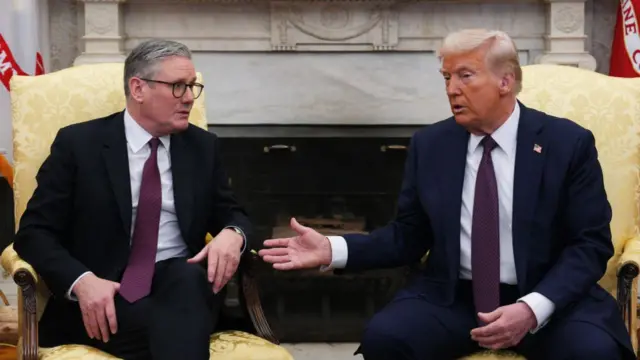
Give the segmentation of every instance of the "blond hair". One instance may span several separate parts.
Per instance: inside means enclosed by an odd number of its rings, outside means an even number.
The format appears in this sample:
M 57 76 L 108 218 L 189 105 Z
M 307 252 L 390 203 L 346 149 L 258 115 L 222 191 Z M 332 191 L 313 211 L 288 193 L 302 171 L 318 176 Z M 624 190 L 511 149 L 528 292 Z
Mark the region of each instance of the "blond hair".
M 522 72 L 516 46 L 513 40 L 505 32 L 497 30 L 475 29 L 466 29 L 454 32 L 446 36 L 438 53 L 438 57 L 441 61 L 444 56 L 464 53 L 472 51 L 483 47 L 487 47 L 486 59 L 488 66 L 496 72 L 510 72 L 514 74 L 515 80 L 515 85 L 513 91 L 516 95 L 522 90 Z

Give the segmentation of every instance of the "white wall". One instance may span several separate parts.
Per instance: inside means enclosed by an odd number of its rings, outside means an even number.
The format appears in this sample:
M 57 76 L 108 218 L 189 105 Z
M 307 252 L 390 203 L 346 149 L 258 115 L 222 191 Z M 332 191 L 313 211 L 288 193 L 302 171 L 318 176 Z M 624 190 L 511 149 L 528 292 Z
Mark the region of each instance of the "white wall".
M 439 63 L 433 52 L 358 53 L 218 53 L 196 52 L 194 58 L 195 68 L 203 74 L 207 104 L 207 120 L 212 125 L 245 124 L 381 125 L 422 125 L 436 122 L 451 116 Z M 521 60 L 524 65 L 529 62 L 527 51 L 522 51 Z

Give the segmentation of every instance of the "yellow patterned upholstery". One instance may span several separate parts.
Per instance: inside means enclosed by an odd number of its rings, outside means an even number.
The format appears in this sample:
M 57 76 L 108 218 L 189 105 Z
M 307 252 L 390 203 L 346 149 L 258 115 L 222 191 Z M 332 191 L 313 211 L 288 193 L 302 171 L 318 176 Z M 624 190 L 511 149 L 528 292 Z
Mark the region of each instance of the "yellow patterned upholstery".
M 603 171 L 606 191 L 613 210 L 611 229 L 616 253 L 609 262 L 606 274 L 599 283 L 615 297 L 617 290 L 617 273 L 622 265 L 628 262 L 640 264 L 640 239 L 638 229 L 640 222 L 640 215 L 638 209 L 638 199 L 640 195 L 640 79 L 627 79 L 610 77 L 597 73 L 572 67 L 549 65 L 531 65 L 523 67 L 523 90 L 518 98 L 527 106 L 553 115 L 568 118 L 591 130 L 595 138 Z M 499 355 L 488 353 L 468 357 L 463 360 L 516 359 L 525 359 L 512 355 Z M 631 297 L 633 313 L 631 329 L 636 329 L 636 319 L 635 314 L 637 295 L 637 283 L 635 280 Z M 637 351 L 637 338 L 632 335 L 632 343 Z
M 18 222 L 36 186 L 35 178 L 39 168 L 49 152 L 50 146 L 58 130 L 64 126 L 104 116 L 124 109 L 125 103 L 123 84 L 123 63 L 83 65 L 36 77 L 24 76 L 14 76 L 11 81 L 12 121 L 13 121 L 15 218 Z M 216 360 L 226 360 L 247 359 L 292 360 L 291 355 L 283 348 L 255 336 L 238 332 L 226 332 L 212 335 L 210 346 Z M 104 359 L 111 358 L 94 349 L 76 345 L 71 345 L 41 350 L 40 359 Z M 19 258 L 11 245 L 2 252 L 1 262 L 5 271 L 12 276 L 20 269 L 26 269 L 39 280 L 36 273 L 31 266 Z M 190 117 L 190 122 L 205 129 L 207 125 L 205 114 L 205 93 L 195 101 Z M 49 295 L 46 285 L 38 280 L 37 315 L 39 320 Z M 18 303 L 21 316 L 23 303 Z M 202 76 L 198 72 L 198 81 L 202 83 Z M 21 319 L 20 326 L 24 326 L 25 319 Z
M 210 358 L 217 360 L 293 360 L 293 357 L 282 348 L 256 336 L 242 332 L 236 331 L 225 331 L 211 335 L 210 348 Z M 40 348 L 39 360 L 74 360 L 78 359 L 87 360 L 116 360 L 118 358 L 106 353 L 91 347 L 82 345 L 65 345 L 50 349 L 44 348 Z

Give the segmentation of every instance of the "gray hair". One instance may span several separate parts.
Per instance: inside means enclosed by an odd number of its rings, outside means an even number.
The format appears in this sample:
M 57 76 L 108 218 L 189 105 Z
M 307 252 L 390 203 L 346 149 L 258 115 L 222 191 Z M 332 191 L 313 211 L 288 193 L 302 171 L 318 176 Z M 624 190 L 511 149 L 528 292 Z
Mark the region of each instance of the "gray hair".
M 488 45 L 487 60 L 487 65 L 497 73 L 502 72 L 509 72 L 513 73 L 515 80 L 515 87 L 513 91 L 516 95 L 522 90 L 522 73 L 517 50 L 515 43 L 506 32 L 496 30 L 476 29 L 464 29 L 449 34 L 444 40 L 438 55 L 441 61 L 444 56 L 468 52 Z
M 187 46 L 175 41 L 160 39 L 151 39 L 141 43 L 134 48 L 127 57 L 124 64 L 124 88 L 125 96 L 129 98 L 130 92 L 128 81 L 133 77 L 148 78 L 153 78 L 157 70 L 157 65 L 169 57 L 177 56 L 191 59 L 191 52 Z

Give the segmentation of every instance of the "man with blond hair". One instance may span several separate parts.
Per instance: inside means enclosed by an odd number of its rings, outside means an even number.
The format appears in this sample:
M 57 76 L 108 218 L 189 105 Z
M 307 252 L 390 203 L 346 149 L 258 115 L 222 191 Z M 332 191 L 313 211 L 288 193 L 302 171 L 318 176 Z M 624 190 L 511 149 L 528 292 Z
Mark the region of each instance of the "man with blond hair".
M 374 316 L 366 328 L 359 351 L 366 360 L 457 359 L 483 349 L 512 349 L 530 360 L 601 359 L 635 359 L 630 339 L 613 297 L 597 284 L 613 254 L 610 227 L 611 211 L 592 133 L 569 120 L 555 117 L 526 107 L 515 98 L 521 88 L 522 74 L 514 42 L 504 32 L 474 29 L 455 32 L 445 38 L 440 52 L 441 68 L 453 117 L 427 127 L 414 134 L 409 150 L 396 218 L 386 226 L 367 235 L 353 234 L 342 237 L 326 237 L 292 219 L 291 225 L 298 233 L 296 237 L 267 240 L 260 256 L 279 270 L 321 267 L 343 272 L 394 267 L 416 262 L 429 250 L 424 269 L 384 308 Z

